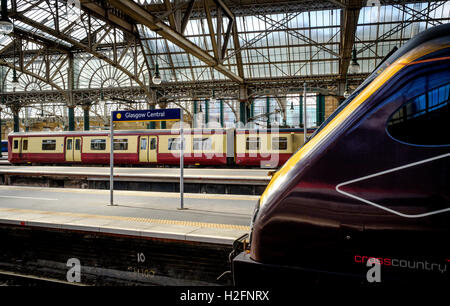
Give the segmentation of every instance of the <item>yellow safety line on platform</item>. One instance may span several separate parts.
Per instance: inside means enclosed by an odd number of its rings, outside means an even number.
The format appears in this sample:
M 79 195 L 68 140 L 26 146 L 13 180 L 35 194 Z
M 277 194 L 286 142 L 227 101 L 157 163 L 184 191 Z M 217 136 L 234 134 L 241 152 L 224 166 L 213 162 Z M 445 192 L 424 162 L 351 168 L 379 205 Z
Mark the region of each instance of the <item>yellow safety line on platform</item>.
M 201 222 L 188 221 L 178 220 L 158 219 L 144 218 L 135 217 L 115 216 L 108 216 L 76 213 L 66 212 L 42 211 L 36 210 L 20 209 L 10 208 L 0 208 L 0 211 L 5 211 L 19 213 L 32 213 L 48 215 L 66 216 L 84 218 L 100 219 L 115 220 L 125 221 L 138 222 L 175 225 L 197 227 L 206 228 L 223 229 L 227 229 L 249 231 L 250 227 L 249 226 L 226 224 L 209 223 Z

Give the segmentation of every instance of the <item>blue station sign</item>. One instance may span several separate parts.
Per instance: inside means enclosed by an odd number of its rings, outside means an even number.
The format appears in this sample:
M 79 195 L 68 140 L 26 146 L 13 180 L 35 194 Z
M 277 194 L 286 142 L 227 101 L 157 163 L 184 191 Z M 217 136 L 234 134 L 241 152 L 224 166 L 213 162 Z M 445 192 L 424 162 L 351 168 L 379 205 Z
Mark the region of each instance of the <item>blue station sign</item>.
M 112 111 L 112 120 L 115 122 L 124 122 L 147 121 L 175 121 L 180 120 L 181 113 L 181 109 L 155 109 L 151 110 L 141 110 L 119 111 Z

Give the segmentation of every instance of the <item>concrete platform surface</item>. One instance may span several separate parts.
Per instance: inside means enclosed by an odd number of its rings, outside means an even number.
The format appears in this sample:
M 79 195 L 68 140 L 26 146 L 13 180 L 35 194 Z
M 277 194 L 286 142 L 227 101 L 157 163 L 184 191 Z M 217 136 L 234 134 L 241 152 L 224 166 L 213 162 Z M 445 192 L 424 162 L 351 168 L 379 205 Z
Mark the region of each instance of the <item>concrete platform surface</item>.
M 187 168 L 184 171 L 184 178 L 185 182 L 223 182 L 239 184 L 267 185 L 271 178 L 267 169 L 225 169 L 203 168 L 201 169 Z M 61 166 L 12 166 L 0 165 L 0 174 L 9 175 L 26 175 L 65 176 L 101 178 L 110 177 L 110 167 L 91 167 Z M 176 168 L 132 168 L 114 167 L 114 177 L 119 180 L 128 179 L 138 179 L 146 181 L 171 182 L 179 180 L 180 174 L 180 169 Z
M 230 244 L 236 239 L 249 231 L 249 225 L 252 212 L 259 196 L 216 195 L 206 194 L 185 194 L 185 204 L 186 210 L 179 210 L 179 194 L 154 192 L 115 191 L 115 206 L 109 206 L 109 191 L 101 190 L 67 189 L 31 187 L 0 186 L 0 224 L 8 224 L 82 231 L 123 235 L 204 242 L 224 244 Z

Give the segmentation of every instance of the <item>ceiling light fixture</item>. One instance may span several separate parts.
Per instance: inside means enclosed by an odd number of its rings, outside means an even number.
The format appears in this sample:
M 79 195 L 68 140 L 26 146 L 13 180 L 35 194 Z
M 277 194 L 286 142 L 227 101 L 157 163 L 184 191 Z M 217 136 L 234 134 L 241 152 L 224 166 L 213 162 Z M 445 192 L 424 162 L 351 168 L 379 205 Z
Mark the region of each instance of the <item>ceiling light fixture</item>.
M 359 73 L 360 71 L 360 66 L 358 62 L 357 63 L 356 53 L 356 49 L 353 49 L 352 61 L 349 67 L 349 71 L 352 73 Z
M 8 19 L 7 4 L 7 0 L 1 0 L 1 8 L 0 27 L 0 34 L 8 34 L 12 32 L 13 30 L 13 24 L 9 18 Z

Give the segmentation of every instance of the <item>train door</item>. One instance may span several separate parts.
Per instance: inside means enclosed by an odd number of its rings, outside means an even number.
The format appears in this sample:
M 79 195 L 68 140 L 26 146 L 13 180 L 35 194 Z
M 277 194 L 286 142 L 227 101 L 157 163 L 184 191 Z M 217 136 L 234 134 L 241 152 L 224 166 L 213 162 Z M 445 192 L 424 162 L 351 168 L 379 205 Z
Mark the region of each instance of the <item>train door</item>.
M 142 136 L 140 137 L 139 150 L 139 161 L 142 162 L 150 162 L 154 163 L 157 162 L 157 137 L 155 136 Z
M 66 140 L 66 151 L 65 155 L 66 157 L 66 161 L 81 161 L 81 137 L 67 137 Z
M 78 161 L 77 162 L 81 161 L 81 137 L 74 137 L 74 144 L 73 157 L 74 161 Z
M 74 161 L 74 148 L 73 137 L 67 137 L 66 140 L 66 149 L 65 153 L 66 161 Z
M 24 158 L 23 154 L 26 153 L 28 153 L 28 138 L 21 138 L 20 154 L 21 158 Z

